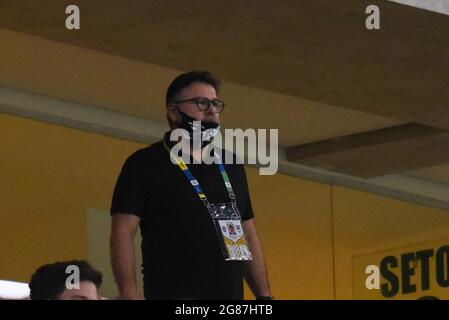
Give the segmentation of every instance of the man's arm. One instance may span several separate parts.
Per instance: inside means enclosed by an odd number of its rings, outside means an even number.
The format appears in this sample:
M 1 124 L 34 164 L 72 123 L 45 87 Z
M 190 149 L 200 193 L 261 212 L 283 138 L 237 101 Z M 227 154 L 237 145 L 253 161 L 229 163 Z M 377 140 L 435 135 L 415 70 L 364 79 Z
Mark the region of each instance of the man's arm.
M 112 217 L 110 240 L 111 262 L 115 280 L 119 289 L 121 299 L 131 300 L 142 299 L 138 294 L 136 280 L 136 265 L 135 258 L 134 239 L 139 225 L 140 219 L 138 216 L 130 214 L 114 214 Z
M 262 248 L 259 239 L 257 235 L 255 226 L 253 218 L 243 222 L 243 227 L 250 251 L 251 251 L 253 260 L 245 262 L 245 268 L 244 275 L 245 279 L 252 291 L 255 297 L 259 297 L 263 296 L 266 297 L 271 296 L 271 292 L 268 277 L 265 261 L 264 260 Z

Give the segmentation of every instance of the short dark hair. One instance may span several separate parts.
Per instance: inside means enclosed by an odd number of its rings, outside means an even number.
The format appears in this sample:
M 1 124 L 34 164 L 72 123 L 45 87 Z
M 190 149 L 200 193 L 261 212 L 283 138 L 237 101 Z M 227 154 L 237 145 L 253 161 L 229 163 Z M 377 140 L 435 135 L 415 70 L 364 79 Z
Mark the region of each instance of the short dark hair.
M 102 283 L 102 274 L 91 266 L 86 260 L 72 260 L 70 261 L 59 262 L 44 265 L 38 268 L 32 276 L 29 284 L 30 292 L 30 300 L 40 300 L 57 299 L 63 293 L 66 288 L 66 280 L 69 275 L 66 272 L 67 267 L 71 265 L 77 266 L 79 269 L 80 281 L 92 281 L 98 289 Z
M 169 86 L 166 93 L 166 105 L 176 101 L 178 99 L 179 94 L 183 89 L 196 82 L 205 83 L 211 85 L 215 89 L 218 94 L 221 84 L 220 80 L 214 77 L 210 72 L 206 71 L 191 71 L 180 75 L 175 78 Z

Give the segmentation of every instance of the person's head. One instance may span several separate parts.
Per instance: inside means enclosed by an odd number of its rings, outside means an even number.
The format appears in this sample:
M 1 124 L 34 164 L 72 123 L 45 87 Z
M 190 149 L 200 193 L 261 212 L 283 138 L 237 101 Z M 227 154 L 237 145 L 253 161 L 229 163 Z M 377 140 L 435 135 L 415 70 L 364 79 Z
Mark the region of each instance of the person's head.
M 221 84 L 219 80 L 206 71 L 192 71 L 180 75 L 174 79 L 168 88 L 166 94 L 166 104 L 167 118 L 171 128 L 174 129 L 180 127 L 183 120 L 183 116 L 185 115 L 199 121 L 208 123 L 219 123 L 219 114 L 223 109 L 224 105 L 221 100 L 217 100 Z M 211 101 L 210 106 L 208 101 Z
M 91 266 L 89 263 L 83 260 L 73 260 L 44 265 L 38 268 L 32 276 L 29 284 L 30 290 L 30 300 L 96 300 L 100 299 L 98 291 L 102 283 L 102 274 Z M 67 283 L 73 284 L 72 278 L 77 279 L 71 275 L 75 276 L 79 275 L 79 286 L 68 287 Z M 73 277 L 68 280 L 68 277 Z

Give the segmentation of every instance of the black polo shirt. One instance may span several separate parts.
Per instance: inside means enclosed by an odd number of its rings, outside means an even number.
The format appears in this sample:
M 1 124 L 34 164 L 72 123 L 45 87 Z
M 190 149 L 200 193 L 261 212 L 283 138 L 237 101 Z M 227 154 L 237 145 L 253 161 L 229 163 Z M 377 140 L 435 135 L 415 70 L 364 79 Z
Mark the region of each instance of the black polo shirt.
M 146 148 L 140 149 L 127 159 L 118 178 L 112 199 L 111 214 L 120 213 L 133 214 L 140 217 L 140 226 L 142 237 L 142 245 L 144 290 L 146 299 L 243 299 L 243 262 L 236 261 L 230 262 L 224 260 L 216 232 L 211 217 L 188 180 L 179 167 L 171 162 L 169 153 L 160 141 Z M 188 164 L 192 173 L 199 182 L 210 202 L 229 202 L 229 197 L 217 164 Z M 243 221 L 254 217 L 249 194 L 244 166 L 240 164 L 224 164 L 237 198 L 237 204 Z

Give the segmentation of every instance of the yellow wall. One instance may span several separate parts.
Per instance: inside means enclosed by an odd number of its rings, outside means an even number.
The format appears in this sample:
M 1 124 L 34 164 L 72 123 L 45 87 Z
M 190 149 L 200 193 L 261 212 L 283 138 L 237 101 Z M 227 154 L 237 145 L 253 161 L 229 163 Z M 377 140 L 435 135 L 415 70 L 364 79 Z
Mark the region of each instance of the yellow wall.
M 360 288 L 361 274 L 363 270 L 357 269 L 358 273 L 354 273 L 353 264 L 357 265 L 355 259 L 362 255 L 371 255 L 375 253 L 384 256 L 390 254 L 393 248 L 396 254 L 406 253 L 413 250 L 417 244 L 448 238 L 449 232 L 449 215 L 447 211 L 425 207 L 421 205 L 406 202 L 341 187 L 333 186 L 333 213 L 334 217 L 336 293 L 338 299 L 364 298 L 368 292 L 359 292 L 359 295 L 354 297 L 353 293 L 354 287 Z M 422 294 L 411 294 L 409 298 L 416 298 Z M 353 277 L 359 279 L 359 283 L 353 283 Z M 378 260 L 369 259 L 365 261 L 379 261 Z M 430 294 L 435 290 L 431 290 L 425 294 Z M 447 293 L 445 298 L 449 300 L 449 296 Z
M 117 175 L 126 156 L 142 145 L 108 137 L 29 120 L 22 119 L 0 114 L 0 174 L 1 178 L 0 191 L 1 202 L 0 211 L 0 277 L 14 280 L 27 281 L 33 271 L 41 264 L 57 260 L 73 258 L 87 258 L 86 215 L 86 208 L 92 207 L 109 208 L 110 198 Z
M 274 296 L 281 299 L 349 299 L 363 297 L 363 293 L 354 296 L 354 286 L 358 288 L 364 276 L 360 274 L 360 261 L 358 257 L 444 238 L 448 234 L 449 216 L 445 211 L 349 189 L 278 174 L 274 176 L 259 176 L 257 169 L 247 168 L 258 231 L 263 244 L 270 273 Z M 130 153 L 143 146 L 136 143 L 58 126 L 0 114 L 0 174 L 2 181 L 0 188 L 0 279 L 27 281 L 34 270 L 41 264 L 63 259 L 86 258 L 97 249 L 92 243 L 92 227 L 98 230 L 98 239 L 106 239 L 110 225 L 88 217 L 89 208 L 98 208 L 99 214 L 107 214 L 114 184 L 123 162 Z M 102 266 L 108 264 L 106 253 L 100 262 Z M 105 287 L 112 288 L 109 282 Z
M 331 204 L 330 189 L 328 185 L 295 178 L 280 174 L 272 176 L 259 176 L 257 170 L 247 170 L 254 211 L 255 211 L 258 230 L 265 252 L 273 288 L 273 293 L 277 298 L 290 299 L 333 299 L 333 280 L 331 222 Z

